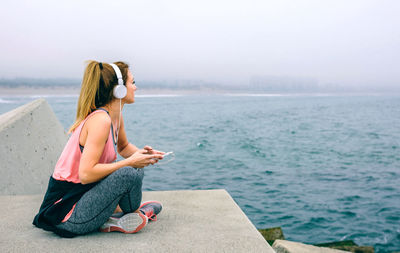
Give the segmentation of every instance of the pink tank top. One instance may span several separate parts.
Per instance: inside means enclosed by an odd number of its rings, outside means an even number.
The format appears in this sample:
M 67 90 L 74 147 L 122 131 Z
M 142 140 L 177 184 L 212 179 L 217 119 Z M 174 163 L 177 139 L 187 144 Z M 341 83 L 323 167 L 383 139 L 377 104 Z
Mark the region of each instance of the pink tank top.
M 79 166 L 82 153 L 81 152 L 79 144 L 79 140 L 81 131 L 86 121 L 93 115 L 100 112 L 107 113 L 102 110 L 96 110 L 87 116 L 81 123 L 73 132 L 68 141 L 55 167 L 52 177 L 57 180 L 66 181 L 76 183 L 80 183 L 79 174 Z M 99 163 L 110 163 L 115 161 L 117 157 L 113 139 L 112 131 L 111 129 L 102 154 L 99 160 Z

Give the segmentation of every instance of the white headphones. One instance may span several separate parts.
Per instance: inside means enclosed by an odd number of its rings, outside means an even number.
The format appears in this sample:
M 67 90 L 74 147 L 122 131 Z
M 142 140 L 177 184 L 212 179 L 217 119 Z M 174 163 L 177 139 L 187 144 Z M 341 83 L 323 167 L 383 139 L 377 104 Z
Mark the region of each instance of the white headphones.
M 118 80 L 118 85 L 116 85 L 113 89 L 113 94 L 115 98 L 121 99 L 125 97 L 127 93 L 127 89 L 125 85 L 123 83 L 122 75 L 120 70 L 117 65 L 113 63 L 109 63 L 113 68 L 117 76 Z

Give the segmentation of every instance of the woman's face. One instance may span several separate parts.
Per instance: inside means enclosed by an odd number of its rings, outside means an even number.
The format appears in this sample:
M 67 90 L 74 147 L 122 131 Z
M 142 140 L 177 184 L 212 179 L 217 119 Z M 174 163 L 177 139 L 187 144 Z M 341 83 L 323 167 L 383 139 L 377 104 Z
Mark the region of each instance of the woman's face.
M 135 94 L 134 94 L 137 88 L 136 87 L 133 76 L 130 70 L 128 70 L 127 80 L 125 85 L 126 85 L 127 90 L 127 94 L 125 98 L 123 99 L 125 103 L 129 104 L 134 103 L 135 100 L 134 99 Z

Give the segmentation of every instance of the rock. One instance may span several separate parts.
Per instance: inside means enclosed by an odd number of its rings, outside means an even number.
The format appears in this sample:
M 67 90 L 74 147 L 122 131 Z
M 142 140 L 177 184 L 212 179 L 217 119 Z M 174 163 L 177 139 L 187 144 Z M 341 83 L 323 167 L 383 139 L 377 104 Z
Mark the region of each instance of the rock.
M 337 247 L 331 247 L 331 248 L 344 250 L 349 251 L 355 253 L 374 253 L 374 248 L 371 246 L 339 246 Z
M 345 246 L 358 246 L 354 241 L 350 240 L 345 240 L 347 241 L 330 242 L 328 243 L 314 244 L 315 246 L 324 247 L 328 247 Z
M 333 242 L 327 243 L 317 244 L 314 246 L 327 247 L 335 249 L 345 250 L 350 252 L 359 253 L 374 253 L 374 248 L 371 246 L 359 246 L 351 240 L 349 240 L 345 241 Z
M 275 228 L 259 229 L 258 230 L 271 246 L 273 244 L 275 240 L 282 239 L 280 240 L 285 240 L 285 238 L 282 230 L 281 227 L 273 227 Z
M 311 245 L 304 244 L 302 243 L 283 240 L 276 240 L 273 244 L 272 246 L 276 253 L 344 253 L 349 251 L 345 251 L 323 247 L 319 247 Z

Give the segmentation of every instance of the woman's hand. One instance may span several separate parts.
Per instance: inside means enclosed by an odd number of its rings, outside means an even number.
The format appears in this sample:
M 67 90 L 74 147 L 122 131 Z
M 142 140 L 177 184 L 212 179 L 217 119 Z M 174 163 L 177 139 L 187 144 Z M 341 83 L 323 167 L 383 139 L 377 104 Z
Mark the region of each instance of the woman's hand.
M 146 146 L 142 149 L 147 150 L 147 154 L 158 154 L 163 155 L 166 153 L 164 152 L 152 149 L 152 147 L 146 145 Z
M 145 167 L 149 165 L 152 165 L 158 162 L 158 160 L 163 158 L 163 155 L 159 153 L 149 154 L 148 149 L 141 149 L 137 151 L 134 154 L 125 160 L 129 161 L 128 162 L 130 167 L 131 166 L 137 168 L 141 168 Z

